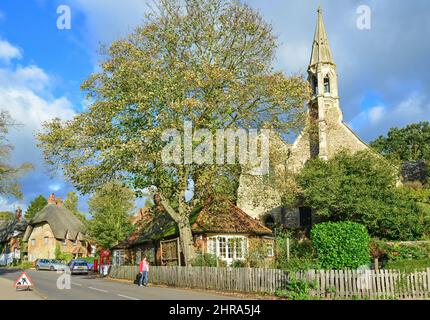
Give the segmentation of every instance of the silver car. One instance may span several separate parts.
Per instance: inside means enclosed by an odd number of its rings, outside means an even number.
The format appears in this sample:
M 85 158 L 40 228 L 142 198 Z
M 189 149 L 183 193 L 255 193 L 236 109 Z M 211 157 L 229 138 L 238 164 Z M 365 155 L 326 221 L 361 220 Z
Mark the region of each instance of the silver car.
M 61 270 L 65 270 L 69 267 L 65 264 L 60 262 L 60 261 L 53 259 L 37 259 L 35 264 L 36 270 L 49 270 L 54 271 Z
M 84 260 L 73 260 L 69 263 L 68 267 L 69 266 L 71 274 L 88 274 L 89 272 L 89 270 L 87 262 Z

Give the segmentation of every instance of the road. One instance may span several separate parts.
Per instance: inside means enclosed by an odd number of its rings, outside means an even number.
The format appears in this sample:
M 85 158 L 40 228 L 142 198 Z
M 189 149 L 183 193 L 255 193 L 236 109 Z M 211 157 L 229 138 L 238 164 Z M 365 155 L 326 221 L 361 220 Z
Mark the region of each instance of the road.
M 232 297 L 207 293 L 198 291 L 184 290 L 173 288 L 149 287 L 139 287 L 129 282 L 122 282 L 105 278 L 100 278 L 96 275 L 73 275 L 71 278 L 71 289 L 57 289 L 57 279 L 61 275 L 51 271 L 46 271 L 26 270 L 34 285 L 35 292 L 42 296 L 44 299 L 53 300 L 219 300 L 232 299 Z M 23 270 L 0 269 L 0 277 L 15 281 Z

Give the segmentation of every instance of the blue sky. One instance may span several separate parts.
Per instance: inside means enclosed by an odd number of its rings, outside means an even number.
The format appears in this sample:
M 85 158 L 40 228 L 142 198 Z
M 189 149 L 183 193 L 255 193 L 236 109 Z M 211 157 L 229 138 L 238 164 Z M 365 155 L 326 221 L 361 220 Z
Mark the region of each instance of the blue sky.
M 308 64 L 315 25 L 318 2 L 322 5 L 325 23 L 339 77 L 339 87 L 344 118 L 365 141 L 370 141 L 394 126 L 403 126 L 409 123 L 430 119 L 430 58 L 430 21 L 427 16 L 430 5 L 427 0 L 305 0 L 245 0 L 249 5 L 261 11 L 264 18 L 271 23 L 278 38 L 279 46 L 274 66 L 287 74 L 304 73 Z M 60 173 L 50 172 L 44 165 L 41 153 L 37 148 L 33 134 L 41 129 L 41 123 L 54 117 L 66 119 L 83 110 L 86 103 L 79 87 L 83 80 L 97 68 L 99 43 L 108 43 L 128 33 L 141 22 L 150 0 L 1 0 L 0 5 L 0 108 L 8 110 L 23 126 L 11 130 L 9 137 L 11 143 L 15 145 L 12 161 L 15 165 L 29 160 L 37 168 L 21 179 L 25 199 L 19 200 L 0 197 L 0 210 L 12 210 L 19 205 L 25 209 L 30 201 L 39 194 L 46 196 L 53 192 L 63 197 L 74 188 L 62 178 Z M 70 30 L 57 30 L 57 7 L 62 4 L 70 6 L 72 26 Z M 359 30 L 356 25 L 358 6 L 365 4 L 371 9 L 371 30 Z M 86 211 L 86 199 L 82 198 L 79 206 Z

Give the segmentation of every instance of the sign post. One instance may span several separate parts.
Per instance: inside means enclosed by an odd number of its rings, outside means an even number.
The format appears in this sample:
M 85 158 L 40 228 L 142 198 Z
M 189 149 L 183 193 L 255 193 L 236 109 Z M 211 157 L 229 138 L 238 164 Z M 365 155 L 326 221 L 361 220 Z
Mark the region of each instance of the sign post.
M 15 283 L 14 286 L 17 290 L 18 289 L 30 290 L 33 286 L 32 282 L 28 275 L 27 276 L 26 272 L 23 272 L 19 277 Z

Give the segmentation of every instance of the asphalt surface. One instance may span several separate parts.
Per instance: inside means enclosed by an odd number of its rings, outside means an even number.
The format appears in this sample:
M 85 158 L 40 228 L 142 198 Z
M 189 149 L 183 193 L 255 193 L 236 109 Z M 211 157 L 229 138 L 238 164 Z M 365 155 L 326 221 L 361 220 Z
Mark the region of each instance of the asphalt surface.
M 52 271 L 47 271 L 25 270 L 34 285 L 34 292 L 40 295 L 43 299 L 54 300 L 219 300 L 234 299 L 231 297 L 207 293 L 198 291 L 185 290 L 173 288 L 149 287 L 139 287 L 129 282 L 122 282 L 105 278 L 101 278 L 97 275 L 71 275 L 71 288 L 58 289 L 57 284 L 57 279 L 63 274 Z M 15 281 L 22 272 L 22 270 L 10 269 L 0 269 L 0 277 Z

